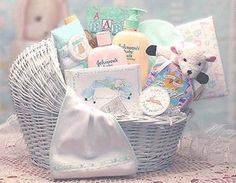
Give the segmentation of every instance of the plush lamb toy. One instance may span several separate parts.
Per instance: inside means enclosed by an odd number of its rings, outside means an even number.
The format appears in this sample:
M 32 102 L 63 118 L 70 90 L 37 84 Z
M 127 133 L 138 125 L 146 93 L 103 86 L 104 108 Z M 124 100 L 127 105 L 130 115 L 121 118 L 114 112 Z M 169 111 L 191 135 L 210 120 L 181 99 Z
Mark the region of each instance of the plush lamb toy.
M 216 58 L 215 56 L 206 56 L 204 52 L 197 47 L 192 45 L 190 46 L 182 46 L 182 49 L 178 49 L 174 46 L 170 48 L 158 47 L 158 49 L 156 45 L 151 45 L 146 49 L 146 53 L 151 56 L 163 56 L 169 59 L 180 67 L 181 70 L 184 75 L 187 76 L 192 79 L 196 79 L 200 84 L 206 84 L 209 80 L 209 76 L 204 72 L 206 72 L 208 67 L 207 64 L 209 62 L 213 62 L 217 59 Z

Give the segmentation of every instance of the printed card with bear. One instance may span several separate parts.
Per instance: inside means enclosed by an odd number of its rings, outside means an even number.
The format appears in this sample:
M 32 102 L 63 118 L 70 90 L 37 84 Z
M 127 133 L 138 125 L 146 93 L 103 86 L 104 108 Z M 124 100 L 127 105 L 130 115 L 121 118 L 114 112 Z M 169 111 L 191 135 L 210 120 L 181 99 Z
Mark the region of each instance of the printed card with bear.
M 67 85 L 71 86 L 75 91 L 79 97 L 86 101 L 89 106 L 95 107 L 99 109 L 109 102 L 113 99 L 119 96 L 124 105 L 130 110 L 137 105 L 137 102 L 141 91 L 140 74 L 140 70 L 139 65 L 133 64 L 135 65 L 126 65 L 110 67 L 105 67 L 82 69 L 71 69 L 65 71 L 65 78 Z
M 215 29 L 212 16 L 204 19 L 202 19 L 185 24 L 181 25 L 177 27 L 184 37 L 186 42 L 192 42 L 203 50 L 208 54 L 211 55 L 216 56 L 216 61 L 208 64 L 208 68 L 207 73 L 209 77 L 209 82 L 205 85 L 200 87 L 196 85 L 194 86 L 196 90 L 197 89 L 204 87 L 203 91 L 200 98 L 207 98 L 223 96 L 228 94 L 222 63 L 219 51 Z

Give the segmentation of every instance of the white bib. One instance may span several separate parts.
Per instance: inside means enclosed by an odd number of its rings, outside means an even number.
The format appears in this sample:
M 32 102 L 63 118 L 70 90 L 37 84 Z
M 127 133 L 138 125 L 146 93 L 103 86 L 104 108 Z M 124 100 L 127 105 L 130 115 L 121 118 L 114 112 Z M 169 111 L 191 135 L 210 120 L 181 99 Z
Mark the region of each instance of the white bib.
M 107 114 L 99 110 L 92 108 L 85 104 L 83 100 L 76 96 L 75 92 L 70 88 L 68 87 L 59 115 L 51 144 L 50 153 L 50 167 L 53 178 L 56 179 L 84 178 L 93 177 L 118 176 L 123 176 L 135 174 L 137 170 L 137 162 L 132 148 L 128 140 L 118 122 L 109 114 Z

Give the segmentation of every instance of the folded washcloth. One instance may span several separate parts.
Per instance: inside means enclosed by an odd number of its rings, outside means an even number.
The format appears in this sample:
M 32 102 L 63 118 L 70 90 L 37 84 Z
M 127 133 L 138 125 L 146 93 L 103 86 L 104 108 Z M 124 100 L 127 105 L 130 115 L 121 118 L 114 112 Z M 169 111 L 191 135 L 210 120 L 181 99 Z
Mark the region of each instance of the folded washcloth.
M 85 104 L 83 100 L 76 96 L 75 92 L 70 88 L 68 87 L 59 115 L 57 123 L 51 143 L 50 154 L 50 167 L 52 175 L 54 179 L 62 179 L 95 177 L 116 176 L 123 176 L 135 174 L 137 170 L 137 163 L 134 152 L 127 138 L 119 124 L 110 114 L 107 114 L 99 110 L 92 108 Z

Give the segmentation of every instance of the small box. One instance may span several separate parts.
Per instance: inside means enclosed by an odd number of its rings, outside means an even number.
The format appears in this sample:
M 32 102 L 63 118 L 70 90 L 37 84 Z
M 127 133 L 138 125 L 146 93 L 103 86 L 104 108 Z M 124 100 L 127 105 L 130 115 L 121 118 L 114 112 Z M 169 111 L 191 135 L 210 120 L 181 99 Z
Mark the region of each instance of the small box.
M 130 10 L 126 8 L 114 7 L 113 7 L 92 6 L 88 7 L 86 17 L 87 26 L 87 30 L 93 34 L 94 35 L 99 32 L 104 31 L 110 31 L 112 36 L 114 36 L 119 32 L 123 30 L 125 20 L 131 15 Z
M 82 69 L 78 69 L 76 68 L 65 71 L 65 78 L 67 85 L 71 86 L 75 91 L 79 97 L 80 97 L 88 103 L 88 105 L 95 107 L 99 109 L 106 104 L 116 97 L 119 96 L 125 107 L 129 110 L 136 106 L 138 102 L 139 97 L 141 90 L 140 74 L 140 70 L 139 65 L 135 64 L 131 65 L 126 65 L 109 67 L 105 67 Z

